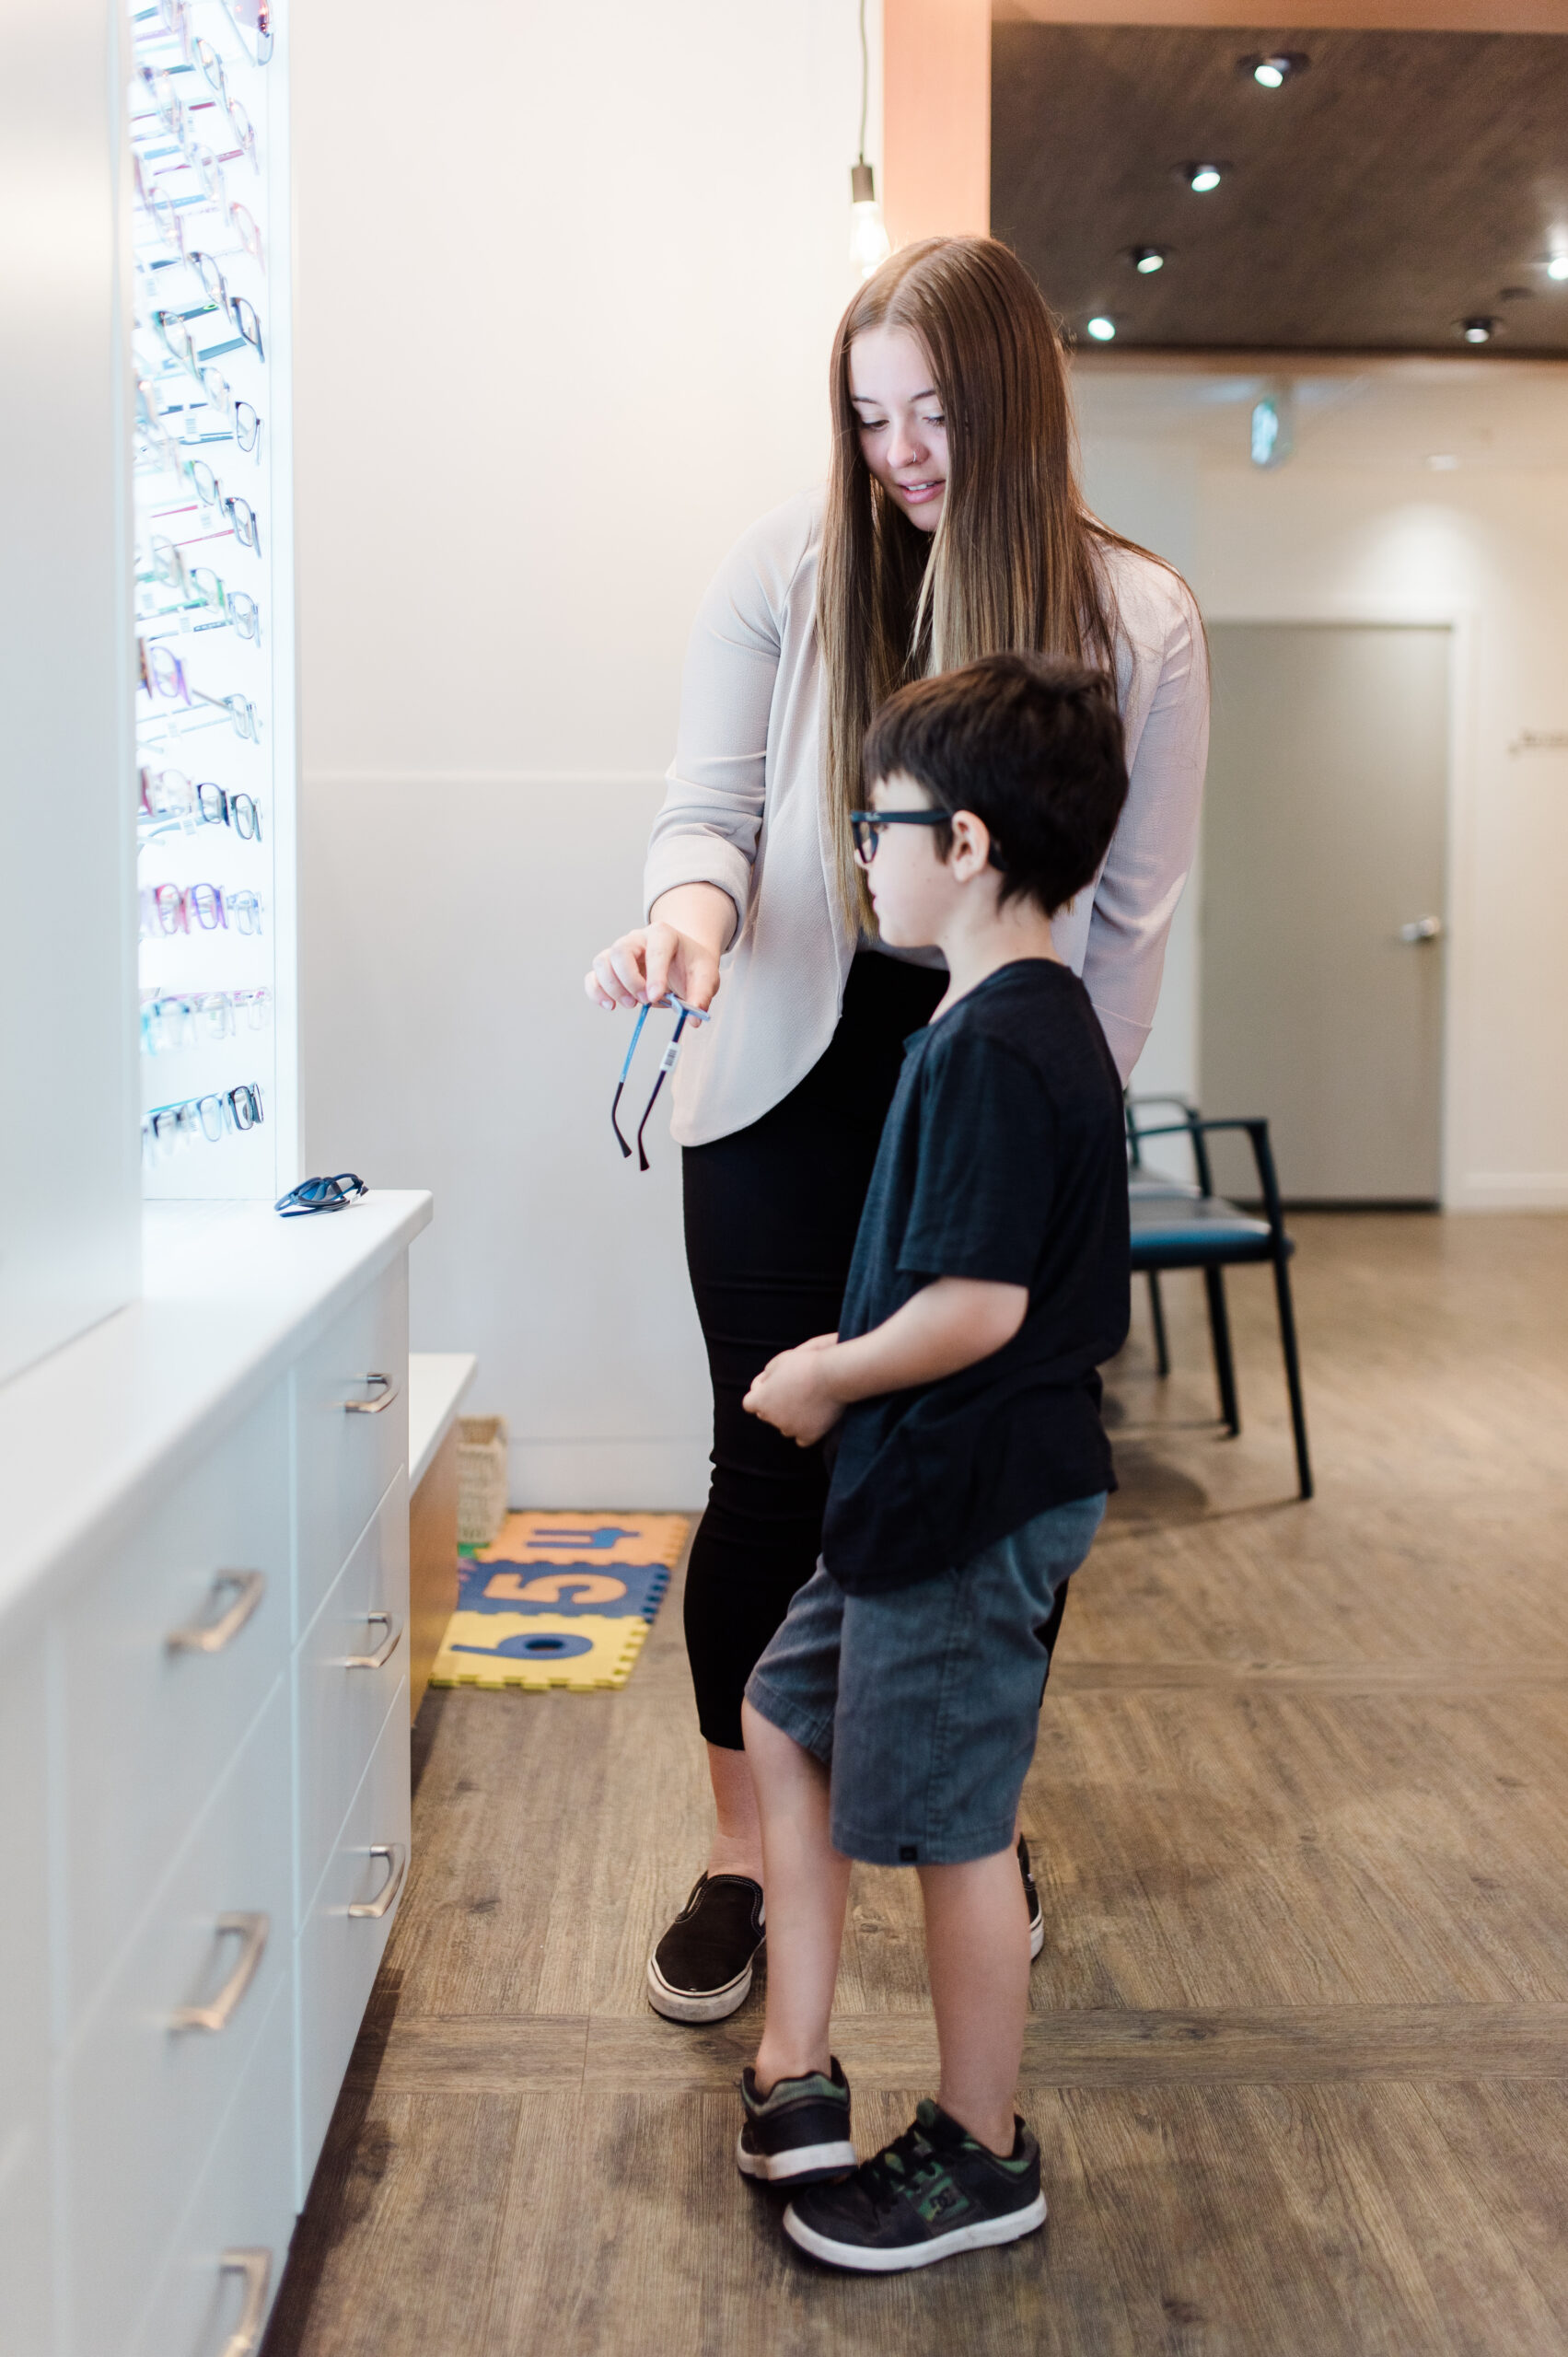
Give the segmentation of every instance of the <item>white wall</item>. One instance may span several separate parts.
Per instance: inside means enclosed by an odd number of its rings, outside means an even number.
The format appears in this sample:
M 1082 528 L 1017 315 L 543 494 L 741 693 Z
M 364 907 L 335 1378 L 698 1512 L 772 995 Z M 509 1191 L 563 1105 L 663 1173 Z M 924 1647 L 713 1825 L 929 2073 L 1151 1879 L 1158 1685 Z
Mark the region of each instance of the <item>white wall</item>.
M 705 1492 L 710 1400 L 679 1241 L 679 1155 L 655 1114 L 650 1176 L 621 1164 L 608 1122 L 625 1023 L 589 1009 L 579 982 L 592 951 L 638 916 L 641 851 L 673 744 L 680 659 L 694 604 L 727 546 L 750 519 L 824 470 L 828 342 L 849 292 L 847 190 L 860 102 L 854 0 L 609 0 L 591 10 L 544 0 L 471 0 L 436 21 L 424 6 L 313 0 L 295 28 L 298 313 L 296 390 L 301 580 L 303 1070 L 308 1167 L 435 1189 L 437 1219 L 412 1259 L 413 1345 L 480 1353 L 473 1407 L 509 1417 L 517 1503 L 696 1504 Z
M 135 1009 L 135 917 L 129 448 L 128 171 L 120 114 L 128 66 L 122 13 L 110 0 L 53 0 L 46 9 L 8 6 L 0 19 L 0 514 L 5 517 L 0 584 L 0 1381 L 104 1317 L 133 1296 L 139 1283 L 140 1210 Z
M 1191 578 L 1210 620 L 1453 619 L 1457 625 L 1457 685 L 1450 829 L 1444 1199 L 1452 1208 L 1568 1207 L 1568 1064 L 1562 1036 L 1568 994 L 1568 932 L 1562 916 L 1568 849 L 1568 468 L 1479 464 L 1434 474 L 1420 457 L 1339 466 L 1308 451 L 1273 474 L 1169 440 L 1098 439 L 1086 436 L 1089 483 L 1103 514 L 1136 537 L 1148 537 L 1191 503 Z M 1137 1085 L 1202 1087 L 1197 1061 L 1196 894 L 1188 895 L 1185 944 L 1172 954 L 1161 1015 Z M 1561 750 L 1509 751 L 1524 734 L 1563 736 Z M 1541 398 L 1561 402 L 1555 384 Z

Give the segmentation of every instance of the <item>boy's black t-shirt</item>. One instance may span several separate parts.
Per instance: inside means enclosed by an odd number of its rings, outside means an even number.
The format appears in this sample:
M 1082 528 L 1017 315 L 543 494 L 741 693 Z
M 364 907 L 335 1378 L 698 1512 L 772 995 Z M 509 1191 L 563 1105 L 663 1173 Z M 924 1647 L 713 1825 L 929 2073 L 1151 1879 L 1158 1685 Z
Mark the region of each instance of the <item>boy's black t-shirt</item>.
M 1005 966 L 966 994 L 951 1012 L 909 1040 L 861 1220 L 839 1329 L 844 1341 L 878 1327 L 927 1283 L 945 1274 L 1028 1286 L 1030 1301 L 1021 1329 L 1001 1351 L 941 1381 L 853 1404 L 841 1422 L 822 1536 L 825 1568 L 851 1594 L 882 1593 L 934 1576 L 1008 1535 L 1048 1507 L 1115 1487 L 1097 1369 L 1122 1346 L 1130 1318 L 1130 1250 L 1124 1130 L 1119 1076 L 1086 990 L 1065 965 L 1032 958 Z

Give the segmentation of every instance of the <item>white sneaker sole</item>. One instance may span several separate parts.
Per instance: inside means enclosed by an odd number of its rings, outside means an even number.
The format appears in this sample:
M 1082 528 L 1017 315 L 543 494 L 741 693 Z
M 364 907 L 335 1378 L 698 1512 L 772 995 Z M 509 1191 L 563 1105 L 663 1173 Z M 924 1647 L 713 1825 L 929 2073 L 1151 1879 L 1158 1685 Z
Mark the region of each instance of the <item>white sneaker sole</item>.
M 743 2130 L 738 2138 L 736 2154 L 738 2168 L 748 2179 L 775 2183 L 797 2183 L 806 2178 L 819 2182 L 850 2174 L 857 2165 L 854 2143 L 846 2139 L 813 2145 L 803 2145 L 772 2156 L 747 2150 Z
M 749 1961 L 734 1981 L 712 1991 L 694 1992 L 674 1989 L 664 1979 L 654 1957 L 650 1957 L 647 1968 L 648 1999 L 654 2010 L 666 2018 L 688 2024 L 705 2024 L 724 2019 L 738 2011 L 750 1994 L 754 1967 Z
M 1031 1962 L 1038 1959 L 1043 1949 L 1045 1942 L 1045 1928 L 1042 1915 L 1031 1921 L 1030 1931 L 1029 1952 Z
M 854 2271 L 880 2272 L 902 2271 L 926 2266 L 970 2250 L 1008 2243 L 1034 2232 L 1046 2223 L 1047 2206 L 1043 2193 L 1028 2207 L 997 2219 L 952 2231 L 933 2240 L 902 2249 L 880 2249 L 835 2242 L 800 2222 L 792 2203 L 785 2211 L 783 2222 L 785 2233 L 798 2247 L 825 2263 Z

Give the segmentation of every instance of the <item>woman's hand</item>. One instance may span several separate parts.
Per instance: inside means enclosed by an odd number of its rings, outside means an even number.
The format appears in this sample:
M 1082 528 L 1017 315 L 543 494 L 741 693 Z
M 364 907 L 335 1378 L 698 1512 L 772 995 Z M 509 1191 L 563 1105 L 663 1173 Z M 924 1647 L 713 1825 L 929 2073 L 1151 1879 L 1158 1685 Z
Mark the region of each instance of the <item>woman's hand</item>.
M 689 1005 L 706 1011 L 719 987 L 719 960 L 734 932 L 737 913 L 728 894 L 716 887 L 700 883 L 673 888 L 654 903 L 649 925 L 628 932 L 597 956 L 584 983 L 589 999 L 603 1008 L 631 1007 L 662 1001 L 672 991 Z
M 831 1333 L 814 1337 L 802 1345 L 773 1357 L 754 1379 L 742 1402 L 744 1409 L 769 1422 L 803 1448 L 819 1441 L 841 1417 L 843 1407 L 829 1382 L 829 1364 L 822 1354 L 836 1348 L 838 1336 Z

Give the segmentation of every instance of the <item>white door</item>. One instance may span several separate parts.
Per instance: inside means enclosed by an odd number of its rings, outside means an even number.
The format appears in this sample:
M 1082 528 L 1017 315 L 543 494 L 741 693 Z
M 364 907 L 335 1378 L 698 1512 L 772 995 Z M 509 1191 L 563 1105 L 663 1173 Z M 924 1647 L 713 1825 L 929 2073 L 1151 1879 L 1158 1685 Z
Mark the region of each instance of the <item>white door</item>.
M 1201 977 L 1201 1095 L 1205 1114 L 1267 1114 L 1286 1202 L 1434 1203 L 1439 1196 L 1449 634 L 1446 627 L 1225 623 L 1213 627 L 1214 724 L 1203 827 Z M 1226 1190 L 1254 1193 L 1243 1163 L 1228 1149 L 1216 1167 Z

